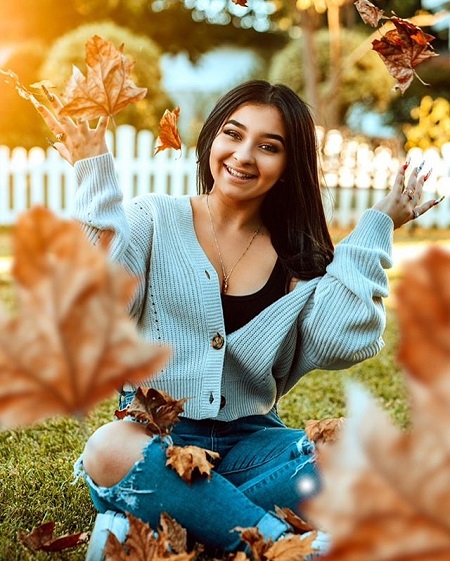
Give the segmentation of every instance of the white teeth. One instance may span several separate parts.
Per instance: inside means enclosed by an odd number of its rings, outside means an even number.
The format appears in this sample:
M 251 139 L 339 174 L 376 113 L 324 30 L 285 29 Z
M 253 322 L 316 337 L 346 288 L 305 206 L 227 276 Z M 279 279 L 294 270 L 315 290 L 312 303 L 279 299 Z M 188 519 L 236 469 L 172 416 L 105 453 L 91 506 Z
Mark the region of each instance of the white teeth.
M 226 167 L 226 168 L 229 173 L 237 178 L 244 179 L 249 179 L 253 177 L 252 175 L 243 174 L 227 166 Z

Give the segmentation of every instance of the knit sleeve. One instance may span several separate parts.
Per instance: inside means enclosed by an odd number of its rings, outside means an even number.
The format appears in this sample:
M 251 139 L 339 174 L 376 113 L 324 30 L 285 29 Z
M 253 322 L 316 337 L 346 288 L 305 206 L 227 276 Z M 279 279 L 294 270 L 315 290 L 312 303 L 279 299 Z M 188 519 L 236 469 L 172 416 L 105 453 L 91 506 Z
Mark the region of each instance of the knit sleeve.
M 118 184 L 112 155 L 108 153 L 103 155 L 78 161 L 75 165 L 75 171 L 78 184 L 76 195 L 73 215 L 74 219 L 80 222 L 88 238 L 94 245 L 98 243 L 101 232 L 109 231 L 113 234 L 110 246 L 110 256 L 113 261 L 121 263 L 131 274 L 140 280 L 131 311 L 131 315 L 137 314 L 145 291 L 144 285 L 149 266 L 153 225 L 149 204 L 137 199 L 131 200 L 124 205 L 122 192 Z
M 356 229 L 344 240 L 336 246 L 334 258 L 303 310 L 299 320 L 300 342 L 301 370 L 306 371 L 318 368 L 329 369 L 342 369 L 372 357 L 384 347 L 382 337 L 386 324 L 385 310 L 383 300 L 389 293 L 388 279 L 385 270 L 393 265 L 391 257 L 393 223 L 389 216 L 376 210 L 369 210 L 364 213 Z

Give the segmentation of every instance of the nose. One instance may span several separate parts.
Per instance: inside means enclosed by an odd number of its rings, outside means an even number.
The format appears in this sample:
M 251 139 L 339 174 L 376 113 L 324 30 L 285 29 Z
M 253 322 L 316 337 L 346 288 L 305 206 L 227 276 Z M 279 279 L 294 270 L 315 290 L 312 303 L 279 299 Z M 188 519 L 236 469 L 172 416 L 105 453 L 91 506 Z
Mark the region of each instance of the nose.
M 253 153 L 252 147 L 247 143 L 242 142 L 236 149 L 232 157 L 239 163 L 244 164 L 250 164 L 254 163 L 255 159 Z

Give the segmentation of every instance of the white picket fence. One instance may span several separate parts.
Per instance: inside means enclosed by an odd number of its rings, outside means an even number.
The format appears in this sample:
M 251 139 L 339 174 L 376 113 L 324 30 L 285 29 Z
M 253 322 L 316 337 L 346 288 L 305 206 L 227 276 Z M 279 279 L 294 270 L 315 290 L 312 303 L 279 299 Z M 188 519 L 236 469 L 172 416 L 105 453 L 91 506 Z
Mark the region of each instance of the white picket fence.
M 342 133 L 336 130 L 327 131 L 317 128 L 321 147 L 321 164 L 323 171 L 323 197 L 329 223 L 341 227 L 352 226 L 358 219 L 362 212 L 384 196 L 392 184 L 400 162 L 388 147 L 380 146 L 374 149 L 367 143 L 344 137 Z M 70 217 L 76 185 L 73 168 L 52 149 L 34 148 L 28 151 L 22 148 L 16 148 L 11 151 L 6 147 L 0 145 L 0 225 L 11 225 L 16 222 L 18 215 L 34 205 L 44 205 L 63 217 Z M 192 194 L 196 193 L 196 162 L 194 150 L 185 148 L 181 151 L 166 150 L 154 156 L 154 136 L 148 131 L 136 132 L 134 128 L 124 125 L 108 135 L 108 144 L 115 157 L 117 173 L 125 200 L 146 192 L 168 193 L 173 195 Z M 433 168 L 433 172 L 426 184 L 425 199 L 442 195 L 448 196 L 440 205 L 418 219 L 417 223 L 426 228 L 435 227 L 450 228 L 450 142 L 439 151 L 434 149 L 424 151 L 412 149 L 407 156 L 411 157 L 411 168 L 426 160 L 424 171 Z

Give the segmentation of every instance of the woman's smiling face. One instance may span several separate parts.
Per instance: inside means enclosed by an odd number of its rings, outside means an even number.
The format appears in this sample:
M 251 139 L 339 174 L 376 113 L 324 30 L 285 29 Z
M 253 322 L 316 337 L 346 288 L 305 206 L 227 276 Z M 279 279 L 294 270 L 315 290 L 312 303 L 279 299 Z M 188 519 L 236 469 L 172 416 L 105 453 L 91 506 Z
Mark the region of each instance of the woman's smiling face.
M 237 110 L 230 115 L 221 127 L 211 146 L 210 159 L 210 167 L 214 182 L 214 188 L 220 190 L 223 195 L 240 200 L 247 200 L 260 197 L 264 197 L 274 184 L 280 179 L 286 166 L 285 127 L 281 114 L 276 107 L 269 105 L 248 104 L 240 106 Z

